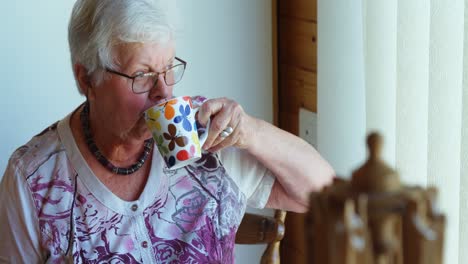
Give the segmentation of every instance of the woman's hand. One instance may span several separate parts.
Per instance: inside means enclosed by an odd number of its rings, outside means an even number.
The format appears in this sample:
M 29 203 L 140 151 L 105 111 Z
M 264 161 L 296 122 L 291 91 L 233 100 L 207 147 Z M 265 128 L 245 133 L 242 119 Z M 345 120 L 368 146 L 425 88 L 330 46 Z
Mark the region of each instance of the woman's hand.
M 275 175 L 276 179 L 266 207 L 301 212 L 306 212 L 308 208 L 309 196 L 312 191 L 317 191 L 331 182 L 335 174 L 332 167 L 320 155 L 312 146 L 302 139 L 276 127 L 265 121 L 251 117 L 245 113 L 240 105 L 234 101 L 226 98 L 208 100 L 203 103 L 198 113 L 198 121 L 202 124 L 206 124 L 211 117 L 211 123 L 208 137 L 203 147 L 206 150 L 214 152 L 226 147 L 232 146 L 245 149 Z M 233 128 L 232 133 L 225 138 L 219 136 L 228 126 Z
M 211 121 L 208 138 L 202 148 L 211 152 L 215 152 L 221 149 L 231 146 L 244 149 L 248 148 L 255 130 L 256 120 L 245 113 L 242 107 L 236 102 L 227 98 L 219 98 L 205 101 L 202 105 L 198 113 L 198 121 L 202 124 L 206 124 L 211 117 Z M 222 137 L 221 133 L 228 127 L 232 127 L 232 131 L 227 137 Z

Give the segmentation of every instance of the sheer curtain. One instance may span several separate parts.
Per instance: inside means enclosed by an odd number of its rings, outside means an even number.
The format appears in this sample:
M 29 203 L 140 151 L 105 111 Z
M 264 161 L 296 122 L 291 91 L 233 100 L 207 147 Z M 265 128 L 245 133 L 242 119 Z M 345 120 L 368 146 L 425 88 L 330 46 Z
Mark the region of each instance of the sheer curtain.
M 332 163 L 340 174 L 349 175 L 364 157 L 357 148 L 358 158 L 342 154 L 332 146 L 332 137 L 343 137 L 347 141 L 358 142 L 363 149 L 365 135 L 369 130 L 379 130 L 385 137 L 384 156 L 387 162 L 397 168 L 404 183 L 438 187 L 439 193 L 439 207 L 447 216 L 447 227 L 445 241 L 445 263 L 464 263 L 468 257 L 468 75 L 468 0 L 371 0 L 351 1 L 359 10 L 350 14 L 348 1 L 318 1 L 319 24 L 318 33 L 318 85 L 319 149 Z M 343 125 L 343 114 L 355 121 L 357 125 Z M 346 101 L 347 109 L 339 113 L 340 109 L 338 97 Z M 334 54 L 332 48 L 342 50 L 338 53 L 345 56 L 344 62 Z M 346 93 L 357 94 L 357 99 L 350 103 Z M 351 143 L 345 143 L 340 147 L 348 149 L 357 147 Z M 363 79 L 350 76 L 349 69 Z M 355 33 L 353 38 L 345 37 L 351 31 Z M 350 131 L 354 131 L 358 136 L 350 136 Z M 349 59 L 357 54 L 357 59 Z

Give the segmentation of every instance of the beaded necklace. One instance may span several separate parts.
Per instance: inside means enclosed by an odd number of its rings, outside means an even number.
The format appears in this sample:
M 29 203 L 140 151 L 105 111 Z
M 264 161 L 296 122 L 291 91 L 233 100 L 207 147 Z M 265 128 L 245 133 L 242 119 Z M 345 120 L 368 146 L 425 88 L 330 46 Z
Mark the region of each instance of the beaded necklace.
M 100 163 L 114 174 L 124 175 L 128 175 L 133 173 L 140 169 L 144 164 L 148 157 L 153 147 L 153 140 L 152 138 L 145 140 L 144 144 L 144 148 L 143 152 L 136 163 L 128 167 L 124 168 L 114 166 L 101 152 L 98 148 L 94 141 L 90 131 L 89 122 L 89 102 L 86 102 L 82 111 L 80 115 L 81 123 L 83 130 L 86 142 L 90 151 Z

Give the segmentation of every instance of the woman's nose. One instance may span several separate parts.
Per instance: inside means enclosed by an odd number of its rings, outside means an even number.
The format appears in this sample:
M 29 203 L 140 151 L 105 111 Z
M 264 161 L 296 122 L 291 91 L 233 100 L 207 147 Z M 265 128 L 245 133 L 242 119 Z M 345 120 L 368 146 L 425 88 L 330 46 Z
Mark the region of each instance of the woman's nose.
M 170 94 L 170 86 L 167 85 L 162 74 L 159 74 L 158 79 L 156 83 L 153 88 L 149 91 L 149 98 L 153 101 L 158 101 L 162 99 L 167 99 Z

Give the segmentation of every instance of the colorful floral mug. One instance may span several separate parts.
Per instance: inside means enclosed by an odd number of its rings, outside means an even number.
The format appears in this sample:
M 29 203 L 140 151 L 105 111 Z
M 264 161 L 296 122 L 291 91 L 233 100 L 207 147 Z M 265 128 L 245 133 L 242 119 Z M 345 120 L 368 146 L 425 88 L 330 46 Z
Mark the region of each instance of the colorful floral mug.
M 165 161 L 168 168 L 174 170 L 185 166 L 192 163 L 201 158 L 202 147 L 206 140 L 208 135 L 209 125 L 209 121 L 204 132 L 199 137 L 195 115 L 199 108 L 193 108 L 191 96 L 184 96 L 171 99 L 146 110 L 144 114 L 145 121 L 151 132 L 158 149 Z

